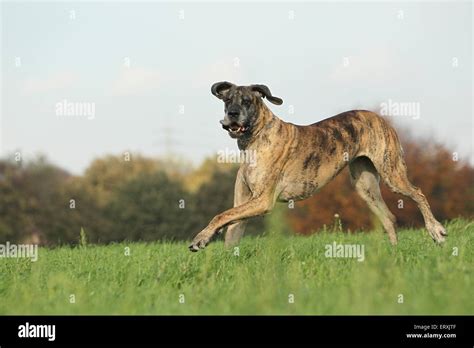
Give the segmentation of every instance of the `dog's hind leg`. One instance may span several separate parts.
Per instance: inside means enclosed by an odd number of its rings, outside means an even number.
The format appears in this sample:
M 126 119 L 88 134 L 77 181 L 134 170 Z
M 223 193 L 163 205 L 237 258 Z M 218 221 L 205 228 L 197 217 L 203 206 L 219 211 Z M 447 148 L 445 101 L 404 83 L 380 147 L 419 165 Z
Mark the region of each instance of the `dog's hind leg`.
M 403 158 L 400 144 L 394 130 L 390 129 L 392 133 L 391 141 L 395 142 L 394 146 L 385 150 L 383 156 L 379 156 L 376 160 L 372 159 L 375 166 L 379 174 L 392 191 L 396 193 L 402 194 L 410 198 L 417 203 L 417 205 L 423 216 L 426 228 L 432 239 L 438 243 L 443 243 L 447 234 L 445 228 L 435 219 L 428 202 L 426 198 L 420 189 L 409 182 L 407 175 L 407 168 Z
M 228 226 L 227 231 L 225 235 L 225 247 L 228 248 L 238 245 L 245 231 L 247 221 L 243 220 L 244 221 L 237 222 Z M 234 195 L 234 207 L 240 206 L 249 200 L 251 196 L 251 192 L 238 172 L 235 184 Z
M 386 173 L 382 174 L 381 175 L 384 180 L 393 192 L 402 194 L 409 197 L 416 202 L 424 218 L 426 228 L 430 235 L 436 242 L 441 243 L 446 239 L 443 237 L 447 235 L 446 231 L 442 225 L 437 221 L 433 215 L 428 202 L 426 198 L 420 189 L 409 182 L 406 172 L 406 166 L 404 162 L 401 161 L 396 164 L 396 170 L 390 174 Z
M 379 182 L 380 178 L 378 173 L 370 159 L 366 157 L 358 157 L 349 164 L 351 181 L 359 195 L 360 195 L 367 204 L 372 212 L 378 217 L 388 235 L 390 241 L 394 246 L 397 242 L 395 226 L 396 219 L 387 206 L 382 197 L 380 190 Z

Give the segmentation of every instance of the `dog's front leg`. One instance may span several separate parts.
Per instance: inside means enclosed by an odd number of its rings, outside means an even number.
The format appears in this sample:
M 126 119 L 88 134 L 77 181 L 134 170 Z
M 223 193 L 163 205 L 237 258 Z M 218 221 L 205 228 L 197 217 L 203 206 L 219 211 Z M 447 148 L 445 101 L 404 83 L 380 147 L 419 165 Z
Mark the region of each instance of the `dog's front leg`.
M 245 181 L 242 173 L 243 171 L 241 168 L 237 174 L 234 191 L 234 207 L 237 207 L 245 203 L 251 199 L 252 195 L 250 190 Z M 225 247 L 229 248 L 238 244 L 240 240 L 244 233 L 247 221 L 241 221 L 236 223 L 227 225 L 227 230 L 225 236 Z
M 196 235 L 189 247 L 190 251 L 197 251 L 204 248 L 210 241 L 217 231 L 231 223 L 268 213 L 274 207 L 275 200 L 272 194 L 263 194 L 239 206 L 230 209 L 214 217 L 206 228 Z

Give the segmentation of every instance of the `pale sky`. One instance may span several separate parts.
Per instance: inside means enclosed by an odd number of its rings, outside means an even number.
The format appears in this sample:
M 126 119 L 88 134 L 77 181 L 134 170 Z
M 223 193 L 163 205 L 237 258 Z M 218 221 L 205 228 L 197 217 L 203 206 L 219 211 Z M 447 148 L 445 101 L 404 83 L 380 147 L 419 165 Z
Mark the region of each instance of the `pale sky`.
M 43 153 L 54 163 L 73 173 L 80 174 L 95 157 L 107 154 L 120 154 L 127 150 L 157 157 L 170 151 L 197 164 L 204 158 L 226 148 L 237 149 L 236 140 L 230 139 L 217 122 L 223 117 L 223 103 L 210 94 L 211 83 L 226 80 L 239 84 L 266 84 L 274 94 L 284 100 L 283 106 L 270 106 L 276 115 L 285 120 L 298 124 L 309 124 L 351 109 L 379 109 L 382 102 L 416 103 L 420 110 L 419 118 L 408 116 L 394 116 L 396 124 L 411 130 L 415 136 L 428 137 L 443 142 L 473 164 L 472 2 L 335 2 L 308 2 L 298 3 L 280 1 L 254 3 L 176 2 L 58 2 L 54 3 L 2 2 L 2 90 L 0 154 L 3 158 L 19 150 L 26 160 Z M 94 116 L 62 116 L 57 114 L 56 105 L 65 102 L 94 104 Z

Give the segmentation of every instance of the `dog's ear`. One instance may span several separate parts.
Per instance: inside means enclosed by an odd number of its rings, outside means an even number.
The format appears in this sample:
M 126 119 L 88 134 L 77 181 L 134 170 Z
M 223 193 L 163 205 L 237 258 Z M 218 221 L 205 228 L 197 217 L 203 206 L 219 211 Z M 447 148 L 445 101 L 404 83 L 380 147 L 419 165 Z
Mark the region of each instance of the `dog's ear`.
M 221 81 L 223 82 L 217 82 L 212 85 L 211 90 L 212 94 L 216 96 L 217 98 L 222 99 L 223 99 L 223 94 L 233 86 L 235 85 L 231 83 L 226 81 Z
M 273 96 L 269 88 L 265 85 L 251 85 L 250 87 L 252 91 L 257 92 L 261 97 L 265 97 L 266 98 L 272 103 L 277 105 L 281 105 L 284 101 L 280 98 Z

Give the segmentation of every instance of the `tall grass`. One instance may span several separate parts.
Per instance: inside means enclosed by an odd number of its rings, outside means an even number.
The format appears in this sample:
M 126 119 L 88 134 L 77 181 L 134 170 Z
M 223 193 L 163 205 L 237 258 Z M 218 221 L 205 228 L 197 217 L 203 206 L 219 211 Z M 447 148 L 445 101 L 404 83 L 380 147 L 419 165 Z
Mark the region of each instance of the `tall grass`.
M 40 248 L 38 262 L 32 262 L 28 259 L 0 259 L 0 314 L 323 314 L 474 314 L 473 286 L 474 282 L 474 221 L 456 220 L 448 224 L 449 237 L 442 247 L 434 244 L 425 230 L 404 230 L 399 232 L 399 245 L 391 248 L 386 235 L 379 230 L 369 233 L 347 234 L 328 230 L 308 237 L 288 235 L 282 231 L 258 237 L 245 237 L 238 250 L 225 250 L 222 242 L 211 243 L 203 252 L 189 253 L 185 243 L 123 243 L 104 246 L 85 245 L 75 248 L 63 247 L 55 249 Z M 351 258 L 329 258 L 325 256 L 325 245 L 334 242 L 352 244 L 363 244 L 365 248 L 365 260 L 361 262 Z

